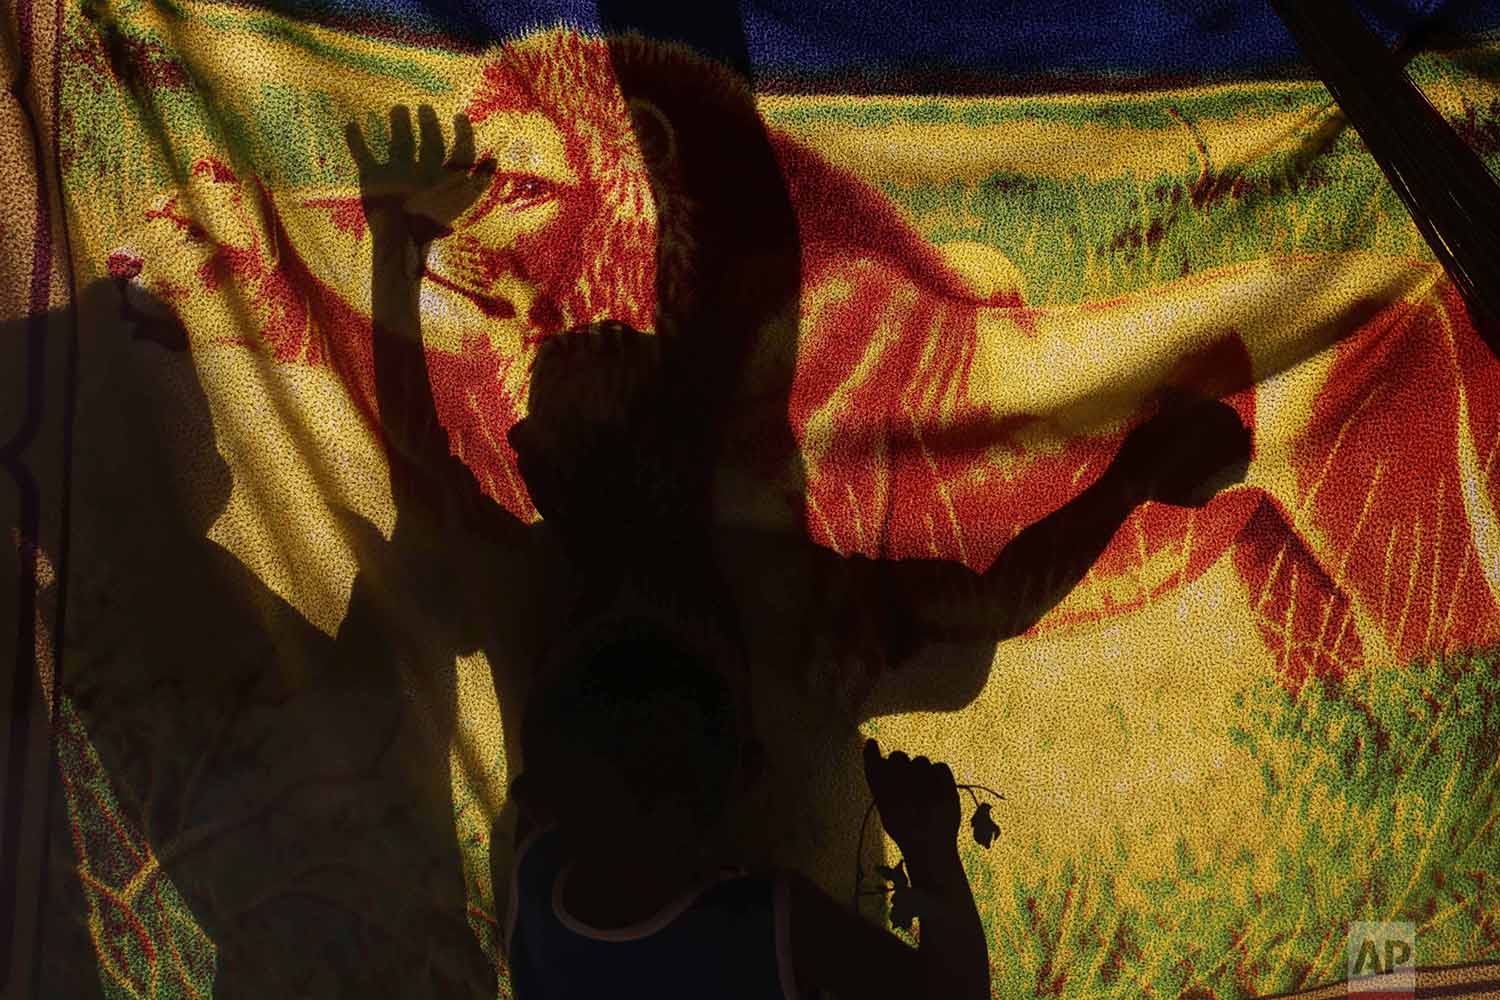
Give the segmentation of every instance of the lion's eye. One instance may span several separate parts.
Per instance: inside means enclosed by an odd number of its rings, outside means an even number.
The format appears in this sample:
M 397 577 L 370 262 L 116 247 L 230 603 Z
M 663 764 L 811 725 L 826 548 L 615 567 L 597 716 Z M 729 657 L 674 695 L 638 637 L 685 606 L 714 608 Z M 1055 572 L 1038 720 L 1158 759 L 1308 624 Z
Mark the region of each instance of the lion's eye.
M 553 184 L 539 177 L 520 175 L 510 175 L 500 180 L 499 203 L 511 205 L 524 205 L 534 203 L 551 197 L 553 190 Z

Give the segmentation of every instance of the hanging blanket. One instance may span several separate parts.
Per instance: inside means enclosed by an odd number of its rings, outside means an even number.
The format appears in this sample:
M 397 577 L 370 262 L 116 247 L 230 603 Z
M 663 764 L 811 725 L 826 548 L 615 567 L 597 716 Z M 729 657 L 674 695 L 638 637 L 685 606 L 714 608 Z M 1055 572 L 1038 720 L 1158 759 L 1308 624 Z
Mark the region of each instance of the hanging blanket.
M 861 739 L 949 761 L 960 781 L 1000 790 L 995 844 L 962 846 L 988 937 L 997 996 L 1250 997 L 1342 983 L 1379 921 L 1423 970 L 1500 960 L 1500 361 L 1358 136 L 1263 3 L 1015 4 L 1002 16 L 755 2 L 743 6 L 755 101 L 796 222 L 796 289 L 730 384 L 714 514 L 746 634 L 772 768 L 740 823 L 757 862 L 802 866 L 841 900 L 894 847 L 862 829 Z M 17 997 L 510 996 L 500 934 L 514 845 L 508 792 L 526 676 L 560 626 L 555 566 L 533 542 L 540 516 L 506 434 L 527 412 L 533 360 L 550 335 L 608 317 L 651 332 L 666 269 L 691 284 L 655 209 L 666 197 L 639 103 L 622 101 L 612 49 L 590 7 L 188 0 L 17 1 L 4 38 L 0 284 L 6 641 L 15 652 L 3 851 L 9 983 Z M 345 126 L 385 157 L 391 107 L 467 115 L 497 177 L 472 221 L 432 242 L 420 318 L 433 411 L 467 510 L 406 507 L 371 348 L 372 244 Z M 871 565 L 984 585 L 1009 548 L 1093 491 L 1163 405 L 1165 388 L 1216 401 L 1249 432 L 1244 461 L 1193 504 L 1157 495 L 1121 511 L 1076 581 L 1030 616 L 937 588 L 915 612 L 861 581 Z M 1370 23 L 1393 44 L 1412 38 L 1411 77 L 1493 170 L 1500 160 L 1500 19 L 1474 5 L 1380 4 Z M 634 59 L 702 98 L 690 124 L 656 108 L 663 149 L 712 124 L 726 72 L 682 47 L 636 39 Z

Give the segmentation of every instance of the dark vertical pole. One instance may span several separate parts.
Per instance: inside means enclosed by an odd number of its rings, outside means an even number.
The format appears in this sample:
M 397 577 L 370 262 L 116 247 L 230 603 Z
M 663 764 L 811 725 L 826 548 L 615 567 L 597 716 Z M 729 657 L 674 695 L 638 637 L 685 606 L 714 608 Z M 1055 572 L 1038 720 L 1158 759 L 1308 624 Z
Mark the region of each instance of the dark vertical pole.
M 1346 0 L 1270 0 L 1271 4 L 1372 153 L 1435 254 L 1457 286 L 1487 344 L 1500 356 L 1500 187 L 1475 152 L 1466 145 L 1406 75 L 1398 61 Z

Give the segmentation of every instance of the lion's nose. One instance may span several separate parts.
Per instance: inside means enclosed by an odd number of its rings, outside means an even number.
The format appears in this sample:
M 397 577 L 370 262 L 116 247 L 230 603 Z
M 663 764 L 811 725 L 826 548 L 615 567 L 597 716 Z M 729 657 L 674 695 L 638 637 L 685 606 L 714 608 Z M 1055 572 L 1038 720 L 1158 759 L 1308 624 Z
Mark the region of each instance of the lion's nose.
M 555 302 L 548 296 L 542 295 L 533 303 L 528 313 L 528 321 L 533 329 L 549 332 L 555 332 L 563 326 L 563 317 L 561 311 Z

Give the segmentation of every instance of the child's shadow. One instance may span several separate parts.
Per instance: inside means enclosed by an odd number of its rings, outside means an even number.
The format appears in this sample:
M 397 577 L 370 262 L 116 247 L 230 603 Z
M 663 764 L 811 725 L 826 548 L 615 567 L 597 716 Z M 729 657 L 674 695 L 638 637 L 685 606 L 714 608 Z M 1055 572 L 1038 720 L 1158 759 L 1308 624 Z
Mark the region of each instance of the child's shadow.
M 179 963 L 213 979 L 214 996 L 393 995 L 391 983 L 405 983 L 401 995 L 494 995 L 494 971 L 477 947 L 466 917 L 468 897 L 456 857 L 446 755 L 413 726 L 400 663 L 408 650 L 397 622 L 379 627 L 359 592 L 336 639 L 316 628 L 236 557 L 207 536 L 231 496 L 232 473 L 220 453 L 207 397 L 184 328 L 169 308 L 126 280 L 100 280 L 83 290 L 75 305 L 81 341 L 73 442 L 73 477 L 66 631 L 56 680 L 98 757 L 94 766 L 74 730 L 62 728 L 58 761 L 70 793 L 53 795 L 52 858 L 43 916 L 49 929 L 44 978 L 75 968 L 86 973 L 59 996 L 98 990 L 100 958 L 84 929 L 79 873 L 105 887 L 91 894 L 102 928 L 125 928 L 143 917 L 159 975 L 171 981 Z M 209 960 L 173 916 L 168 881 L 217 952 Z M 239 365 L 268 366 L 247 388 L 272 384 L 271 360 L 231 347 Z M 145 880 L 129 904 L 118 894 L 132 875 Z M 175 934 L 177 959 L 163 950 Z
M 1129 437 L 1111 469 L 1075 499 L 1017 535 L 983 575 L 940 560 L 880 561 L 845 559 L 807 539 L 713 526 L 714 489 L 730 407 L 758 337 L 779 340 L 781 368 L 756 370 L 757 403 L 785 415 L 794 371 L 802 273 L 802 249 L 790 197 L 751 95 L 748 54 L 742 27 L 731 12 L 653 22 L 625 2 L 605 2 L 600 17 L 606 30 L 684 41 L 747 76 L 742 105 L 707 122 L 696 110 L 693 81 L 671 81 L 621 48 L 614 68 L 627 104 L 650 103 L 664 114 L 632 119 L 642 148 L 676 147 L 675 162 L 646 159 L 659 191 L 681 184 L 694 207 L 692 287 L 685 296 L 665 280 L 672 246 L 659 245 L 657 333 L 666 333 L 660 359 L 604 357 L 561 338 L 544 344 L 535 369 L 528 417 L 513 436 L 524 459 L 526 441 L 576 438 L 577 409 L 557 401 L 579 399 L 614 376 L 590 369 L 591 364 L 660 368 L 665 403 L 636 411 L 635 426 L 615 430 L 628 446 L 634 481 L 656 477 L 645 493 L 671 497 L 673 516 L 634 534 L 625 557 L 609 541 L 594 541 L 581 573 L 606 581 L 650 578 L 655 590 L 723 624 L 723 603 L 735 605 L 727 625 L 751 666 L 754 714 L 767 761 L 752 798 L 739 804 L 741 861 L 801 869 L 844 899 L 866 803 L 858 723 L 877 714 L 962 708 L 983 690 L 998 642 L 1030 629 L 1080 581 L 1138 502 L 1149 498 L 1194 505 L 1244 474 L 1250 437 L 1230 406 L 1180 397 Z M 557 510 L 573 507 L 579 519 L 618 517 L 621 490 L 611 491 L 596 448 L 578 456 L 559 482 L 538 482 L 536 467 L 521 466 L 534 497 L 550 491 Z M 870 670 L 844 678 L 854 690 L 843 702 L 819 700 L 811 691 L 808 655 L 815 647 L 864 658 Z M 799 451 L 784 417 L 756 445 L 795 461 Z M 913 653 L 940 640 L 942 656 L 915 658 Z M 664 119 L 675 132 L 673 144 L 654 134 Z M 623 344 L 654 352 L 648 338 L 625 338 Z M 506 877 L 497 852 L 491 866 L 498 887 Z M 684 549 L 713 552 L 713 558 L 683 560 Z M 878 683 L 876 660 L 897 674 Z M 495 845 L 505 844 L 508 816 L 496 830 Z M 1184 463 L 1167 457 L 1174 448 L 1193 456 Z

